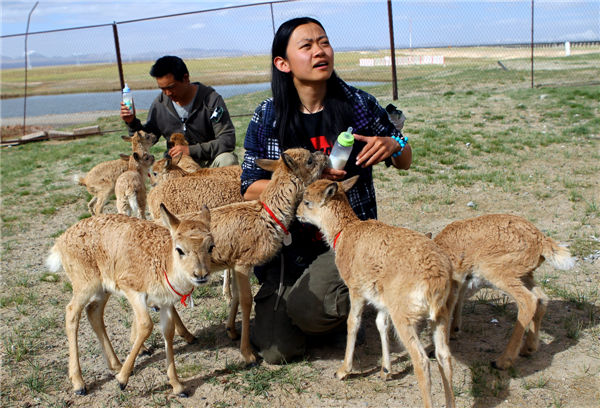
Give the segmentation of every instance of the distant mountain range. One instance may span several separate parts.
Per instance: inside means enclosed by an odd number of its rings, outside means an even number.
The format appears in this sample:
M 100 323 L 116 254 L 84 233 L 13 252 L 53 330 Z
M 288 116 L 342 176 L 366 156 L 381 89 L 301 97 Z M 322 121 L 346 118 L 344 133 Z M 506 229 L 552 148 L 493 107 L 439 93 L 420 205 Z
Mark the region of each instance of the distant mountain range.
M 38 52 L 31 52 L 28 58 L 28 64 L 31 68 L 46 66 L 69 65 L 93 64 L 102 63 L 116 63 L 116 54 L 110 53 L 81 54 L 65 56 L 47 56 Z M 169 54 L 179 56 L 184 59 L 205 58 L 237 56 L 248 54 L 249 53 L 241 50 L 219 50 L 197 49 L 180 49 L 169 51 Z M 122 59 L 123 63 L 139 61 L 153 61 L 167 53 L 164 52 L 148 52 L 131 55 L 122 55 Z M 4 69 L 21 68 L 25 66 L 25 62 L 24 57 L 10 57 L 1 55 L 0 69 Z

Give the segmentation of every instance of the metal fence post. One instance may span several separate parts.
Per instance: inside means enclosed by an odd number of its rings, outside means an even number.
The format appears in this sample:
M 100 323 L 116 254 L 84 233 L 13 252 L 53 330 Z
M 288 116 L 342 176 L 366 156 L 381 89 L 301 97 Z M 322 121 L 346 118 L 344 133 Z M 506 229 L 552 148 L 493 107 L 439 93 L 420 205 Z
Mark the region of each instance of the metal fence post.
M 24 85 L 24 95 L 23 99 L 24 103 L 23 116 L 23 127 L 22 131 L 24 136 L 26 133 L 26 113 L 27 91 L 27 83 L 28 61 L 28 47 L 27 49 L 28 36 L 30 21 L 31 16 L 34 10 L 37 6 L 39 2 L 36 2 L 29 13 L 27 21 L 26 34 L 25 32 L 24 51 L 25 53 L 24 58 L 25 62 Z
M 120 86 L 121 90 L 125 87 L 125 83 L 124 78 L 122 64 L 120 49 L 118 33 L 116 22 L 113 22 L 112 27 L 113 25 L 113 32 L 115 45 L 115 49 L 118 69 L 120 81 Z
M 534 0 L 532 0 L 531 3 L 531 88 L 534 88 Z
M 392 97 L 394 101 L 398 99 L 397 80 L 396 72 L 395 49 L 394 39 L 393 26 L 392 7 L 391 0 L 387 0 L 388 10 L 389 29 L 390 37 L 391 60 L 392 70 L 392 81 L 393 93 Z

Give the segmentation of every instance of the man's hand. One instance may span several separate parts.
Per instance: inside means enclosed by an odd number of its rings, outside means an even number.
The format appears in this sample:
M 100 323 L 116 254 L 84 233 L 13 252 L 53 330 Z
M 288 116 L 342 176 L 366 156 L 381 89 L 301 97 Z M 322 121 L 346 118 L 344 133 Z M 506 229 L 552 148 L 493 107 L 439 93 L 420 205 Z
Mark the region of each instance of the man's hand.
M 181 154 L 189 156 L 190 155 L 189 146 L 185 145 L 177 145 L 170 148 L 168 152 L 171 157 L 175 157 L 179 154 L 181 153 Z
M 133 110 L 129 110 L 126 105 L 122 102 L 121 103 L 120 116 L 122 120 L 123 120 L 128 124 L 132 122 L 135 118 L 135 107 L 133 104 L 132 109 Z
M 364 136 L 355 134 L 354 136 L 355 140 L 365 142 L 366 144 L 357 156 L 356 164 L 362 168 L 374 165 L 384 160 L 400 149 L 399 143 L 390 137 L 382 136 Z
M 336 181 L 342 180 L 346 175 L 346 171 L 342 170 L 338 170 L 328 167 L 324 169 L 322 173 L 321 178 Z

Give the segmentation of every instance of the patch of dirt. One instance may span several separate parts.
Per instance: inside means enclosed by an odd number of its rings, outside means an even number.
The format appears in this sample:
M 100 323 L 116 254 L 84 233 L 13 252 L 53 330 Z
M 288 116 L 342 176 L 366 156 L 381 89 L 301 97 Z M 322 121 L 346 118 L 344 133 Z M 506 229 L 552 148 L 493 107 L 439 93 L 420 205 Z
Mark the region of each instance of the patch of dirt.
M 10 125 L 6 126 L 2 126 L 0 129 L 1 141 L 20 139 L 24 135 L 40 131 L 47 131 L 53 129 L 50 126 L 26 125 L 25 130 L 24 130 L 22 125 Z

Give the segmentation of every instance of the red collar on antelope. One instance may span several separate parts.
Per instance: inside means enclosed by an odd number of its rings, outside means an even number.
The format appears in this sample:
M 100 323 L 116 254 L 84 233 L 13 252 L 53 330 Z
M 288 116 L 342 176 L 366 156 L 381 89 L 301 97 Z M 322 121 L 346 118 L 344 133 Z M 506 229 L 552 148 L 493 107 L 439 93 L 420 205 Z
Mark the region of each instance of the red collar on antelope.
M 335 237 L 333 243 L 333 248 L 335 251 L 336 244 L 339 237 L 342 231 L 343 230 L 340 230 Z
M 265 203 L 261 201 L 261 203 L 264 208 L 277 224 L 281 227 L 284 232 L 284 239 L 283 241 L 284 245 L 288 246 L 291 242 L 291 237 L 290 233 L 280 220 L 279 220 L 271 210 Z
M 164 273 L 166 280 L 167 283 L 171 289 L 176 295 L 180 297 L 180 302 L 185 306 L 183 307 L 187 307 L 186 301 L 188 298 L 191 300 L 193 305 L 193 300 L 191 299 L 191 295 L 194 289 L 193 287 L 192 290 L 189 294 L 185 295 L 181 294 L 175 290 L 171 284 L 170 283 L 165 269 Z

